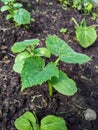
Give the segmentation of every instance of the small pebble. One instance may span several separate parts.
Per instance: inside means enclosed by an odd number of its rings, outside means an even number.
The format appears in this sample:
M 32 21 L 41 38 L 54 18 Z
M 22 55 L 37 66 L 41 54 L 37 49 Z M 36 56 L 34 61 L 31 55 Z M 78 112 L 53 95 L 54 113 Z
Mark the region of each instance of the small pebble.
M 86 120 L 89 121 L 96 120 L 97 116 L 96 112 L 92 109 L 89 109 L 89 108 L 85 111 L 84 115 Z

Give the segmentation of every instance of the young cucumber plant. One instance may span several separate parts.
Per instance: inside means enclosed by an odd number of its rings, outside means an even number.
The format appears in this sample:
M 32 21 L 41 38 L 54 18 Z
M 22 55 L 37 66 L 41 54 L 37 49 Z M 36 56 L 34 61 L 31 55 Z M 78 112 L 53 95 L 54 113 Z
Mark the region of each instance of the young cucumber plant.
M 91 13 L 93 8 L 92 0 L 73 0 L 73 7 L 77 9 L 78 10 L 83 11 L 85 13 Z
M 15 3 L 15 0 L 1 0 L 4 4 L 5 5 L 1 7 L 1 12 L 3 12 L 8 11 L 9 13 L 10 14 L 6 15 L 6 20 L 13 19 L 13 20 L 18 26 L 28 24 L 30 24 L 30 13 L 26 10 L 22 8 L 24 6 L 20 3 Z
M 85 19 L 83 19 L 80 25 L 79 25 L 75 19 L 73 17 L 72 19 L 75 24 L 76 34 L 77 41 L 79 41 L 80 45 L 84 48 L 86 48 L 92 45 L 95 41 L 97 37 L 96 31 L 94 27 L 90 26 L 88 26 L 87 28 Z
M 60 60 L 67 63 L 77 63 L 82 64 L 89 61 L 90 59 L 87 55 L 81 54 L 74 51 L 66 42 L 59 38 L 55 35 L 51 35 L 46 38 L 46 44 L 47 48 L 34 48 L 39 44 L 39 40 L 38 39 L 26 40 L 21 42 L 17 42 L 13 45 L 11 49 L 13 53 L 20 53 L 16 56 L 15 61 L 15 63 L 13 67 L 14 71 L 18 72 L 21 76 L 22 86 L 21 91 L 22 91 L 27 88 L 30 87 L 37 85 L 41 85 L 43 83 L 47 81 L 48 83 L 49 88 L 49 92 L 50 96 L 52 95 L 53 91 L 52 89 L 54 88 L 59 92 L 65 95 L 66 95 L 70 96 L 75 94 L 77 92 L 77 88 L 75 82 L 67 76 L 67 74 L 63 72 L 64 71 L 58 69 L 57 65 Z M 42 56 L 50 58 L 51 54 L 52 54 L 58 57 L 56 61 L 55 62 L 51 62 L 47 64 L 45 64 L 45 61 Z
M 30 112 L 28 111 L 26 112 L 21 116 L 15 120 L 15 124 L 14 122 L 16 128 L 19 130 L 67 130 L 66 122 L 65 122 L 63 118 L 52 115 L 49 115 L 43 118 L 41 121 L 40 126 L 39 124 L 35 113 L 33 114 Z

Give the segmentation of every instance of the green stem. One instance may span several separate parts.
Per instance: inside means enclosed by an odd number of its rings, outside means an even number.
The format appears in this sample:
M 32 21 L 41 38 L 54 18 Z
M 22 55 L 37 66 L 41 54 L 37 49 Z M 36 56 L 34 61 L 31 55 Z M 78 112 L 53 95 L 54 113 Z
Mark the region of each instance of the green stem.
M 57 58 L 55 62 L 57 64 L 59 62 L 60 58 Z
M 48 84 L 49 94 L 51 97 L 53 94 L 53 88 L 51 84 L 51 82 L 50 84 L 48 80 Z
M 32 55 L 34 55 L 34 53 L 30 46 L 29 46 L 25 49 Z
M 75 18 L 72 17 L 72 21 L 75 23 L 76 27 L 79 27 L 79 25 L 75 19 Z

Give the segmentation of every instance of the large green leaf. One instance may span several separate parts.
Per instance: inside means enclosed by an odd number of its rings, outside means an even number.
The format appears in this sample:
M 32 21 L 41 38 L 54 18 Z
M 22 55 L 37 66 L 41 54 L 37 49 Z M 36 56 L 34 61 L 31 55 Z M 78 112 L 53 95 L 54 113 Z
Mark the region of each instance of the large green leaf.
M 15 10 L 14 13 L 14 20 L 17 24 L 18 22 L 18 25 L 21 25 L 30 24 L 30 13 L 26 10 L 22 8 L 21 9 Z
M 59 56 L 63 54 L 66 54 L 70 52 L 74 52 L 74 50 L 69 46 L 68 45 L 65 41 L 59 38 L 59 37 L 55 35 L 51 35 L 47 37 L 46 40 L 46 45 L 47 47 L 53 55 Z
M 69 96 L 73 95 L 77 92 L 77 88 L 75 82 L 67 76 L 68 75 L 63 72 L 64 71 L 59 71 L 59 78 L 55 77 L 52 77 L 51 81 L 50 82 L 53 87 L 59 92 L 65 95 Z
M 25 112 L 23 115 L 15 120 L 15 127 L 19 130 L 39 130 L 35 128 L 39 127 L 37 125 L 39 124 L 36 123 L 36 119 L 32 113 L 30 112 Z
M 25 58 L 27 58 L 31 56 L 28 52 L 23 52 L 19 54 L 18 54 L 15 59 L 15 62 L 13 66 L 13 70 L 18 73 L 21 73 L 24 63 Z
M 56 116 L 50 115 L 49 115 L 45 117 L 41 120 L 41 123 L 40 130 L 67 130 L 66 124 L 64 120 L 61 118 Z
M 61 61 L 63 61 L 67 63 L 77 63 L 82 64 L 89 61 L 90 60 L 91 60 L 87 55 L 78 53 L 74 52 L 76 53 L 69 53 L 65 55 L 61 55 L 60 57 Z
M 16 53 L 24 51 L 26 48 L 26 47 L 31 46 L 29 47 L 34 47 L 34 45 L 38 45 L 39 43 L 39 39 L 32 39 L 28 40 L 25 40 L 20 42 L 16 42 L 11 48 L 11 51 L 14 53 Z
M 33 85 L 35 81 L 33 81 L 34 77 L 41 71 L 43 70 L 44 66 L 45 65 L 43 60 L 39 57 L 28 57 L 30 58 L 27 58 L 24 60 L 24 64 L 21 75 L 22 85 L 22 89 L 20 90 L 24 90 L 26 88 L 33 86 Z
M 48 36 L 46 40 L 46 45 L 48 49 L 49 49 L 51 53 L 55 55 L 60 57 L 60 60 L 68 63 L 80 63 L 78 64 L 84 63 L 89 61 L 90 59 L 87 55 L 81 54 L 76 52 L 69 46 L 68 45 L 66 42 L 59 38 L 55 35 L 51 36 Z
M 80 26 L 81 27 L 78 27 L 76 31 L 76 35 L 77 39 L 82 47 L 86 48 L 92 45 L 95 41 L 97 37 L 96 31 L 95 30 L 92 26 L 88 27 L 84 27 Z
M 57 68 L 55 63 L 49 63 L 44 69 L 42 65 L 40 67 L 40 63 L 41 61 L 37 58 L 39 57 L 34 57 L 36 58 L 31 58 L 25 59 L 24 68 L 23 66 L 21 78 L 22 78 L 22 89 L 20 90 L 24 90 L 26 88 L 31 87 L 35 85 L 39 85 L 37 84 L 41 85 L 42 83 L 48 81 L 46 80 L 51 80 L 51 77 L 55 76 L 57 77 L 59 73 L 59 72 Z
M 39 48 L 35 49 L 35 55 L 38 56 L 44 56 L 50 58 L 50 54 L 51 55 L 49 50 L 46 48 Z

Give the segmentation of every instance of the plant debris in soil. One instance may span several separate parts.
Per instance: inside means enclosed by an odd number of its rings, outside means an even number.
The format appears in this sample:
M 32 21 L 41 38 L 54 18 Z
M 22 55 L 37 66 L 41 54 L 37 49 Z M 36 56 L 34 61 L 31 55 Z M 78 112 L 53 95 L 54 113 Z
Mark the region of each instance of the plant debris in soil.
M 81 14 L 76 10 L 70 7 L 67 8 L 67 10 L 63 10 L 61 5 L 56 0 L 50 1 L 52 0 L 41 0 L 37 3 L 38 2 L 30 0 L 23 2 L 24 8 L 30 11 L 32 18 L 36 21 L 31 23 L 28 29 L 21 27 L 15 27 L 13 21 L 5 21 L 5 13 L 0 13 L 0 18 L 1 16 L 0 23 L 0 130 L 16 130 L 14 124 L 15 119 L 26 111 L 35 111 L 39 120 L 40 120 L 45 116 L 51 114 L 57 115 L 62 117 L 66 120 L 67 124 L 68 130 L 98 130 L 98 118 L 93 121 L 89 121 L 85 120 L 84 113 L 86 109 L 90 108 L 94 110 L 98 115 L 98 68 L 95 66 L 98 66 L 98 40 L 90 47 L 86 49 L 81 48 L 75 39 L 74 24 L 71 19 L 73 16 L 79 23 L 85 16 L 86 22 L 87 20 L 87 25 L 94 25 L 98 24 L 98 19 L 94 20 L 96 21 L 91 20 L 91 15 L 87 15 Z M 71 78 L 75 80 L 78 88 L 78 92 L 74 96 L 68 97 L 60 94 L 54 90 L 53 96 L 49 97 L 47 86 L 46 82 L 40 86 L 36 86 L 28 89 L 20 93 L 21 84 L 19 75 L 13 71 L 12 67 L 14 62 L 15 57 L 10 50 L 11 46 L 17 41 L 21 41 L 26 39 L 39 38 L 41 42 L 40 46 L 45 46 L 45 38 L 50 34 L 56 34 L 67 42 L 72 48 L 78 52 L 86 54 L 92 58 L 92 61 L 82 65 L 74 64 L 67 64 L 60 61 L 59 68 L 68 74 Z M 60 28 L 67 28 L 68 32 L 65 34 L 60 33 Z M 0 1 L 0 8 L 2 4 Z M 30 4 L 30 7 L 26 6 Z M 48 63 L 48 58 L 47 61 Z

